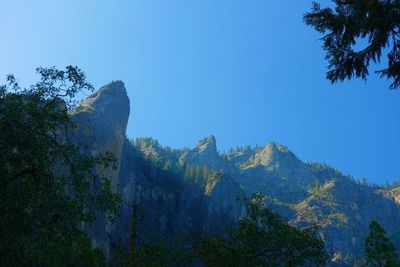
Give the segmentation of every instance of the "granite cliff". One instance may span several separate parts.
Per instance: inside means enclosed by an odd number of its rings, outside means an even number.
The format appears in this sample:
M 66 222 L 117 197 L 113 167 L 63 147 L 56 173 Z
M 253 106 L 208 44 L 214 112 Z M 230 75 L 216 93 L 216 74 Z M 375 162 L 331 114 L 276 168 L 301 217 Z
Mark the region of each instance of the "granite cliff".
M 84 101 L 81 104 L 74 112 L 72 118 L 77 127 L 73 131 L 74 135 L 72 139 L 75 144 L 81 148 L 83 153 L 91 156 L 95 156 L 101 153 L 111 152 L 117 163 L 115 169 L 108 169 L 105 174 L 110 178 L 112 183 L 114 192 L 118 190 L 120 168 L 122 159 L 122 151 L 125 140 L 126 129 L 130 111 L 130 103 L 123 82 L 119 81 L 115 81 L 102 87 Z M 101 245 L 104 249 L 107 255 L 111 254 L 109 243 L 109 236 L 114 225 L 108 223 L 104 215 L 99 213 L 96 220 L 92 226 L 83 226 L 88 233 L 92 238 L 94 245 Z
M 104 86 L 86 100 L 75 112 L 73 118 L 79 125 L 76 138 L 85 151 L 92 154 L 108 151 L 112 152 L 118 162 L 117 169 L 109 173 L 115 189 L 121 194 L 124 203 L 116 222 L 110 225 L 101 215 L 92 228 L 87 229 L 94 243 L 104 247 L 109 257 L 115 249 L 128 248 L 132 208 L 133 204 L 140 204 L 138 231 L 138 242 L 155 240 L 161 235 L 169 239 L 185 234 L 202 232 L 215 233 L 220 232 L 233 223 L 242 215 L 242 210 L 235 198 L 257 192 L 262 192 L 268 205 L 298 227 L 317 223 L 331 257 L 333 265 L 353 265 L 355 261 L 363 256 L 363 248 L 369 222 L 375 220 L 382 224 L 395 242 L 399 243 L 400 210 L 399 201 L 400 189 L 374 186 L 359 182 L 324 164 L 302 162 L 285 146 L 271 141 L 262 147 L 238 149 L 222 154 L 218 153 L 215 136 L 210 136 L 200 141 L 194 149 L 171 149 L 150 138 L 143 138 L 133 141 L 126 138 L 125 133 L 130 110 L 128 97 L 123 83 L 119 81 Z

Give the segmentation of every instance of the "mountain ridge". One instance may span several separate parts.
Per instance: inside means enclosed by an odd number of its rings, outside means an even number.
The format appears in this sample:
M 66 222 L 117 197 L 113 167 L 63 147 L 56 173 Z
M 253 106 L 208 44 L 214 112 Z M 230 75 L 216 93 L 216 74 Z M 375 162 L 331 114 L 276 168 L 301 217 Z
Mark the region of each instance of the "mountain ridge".
M 399 188 L 372 187 L 355 180 L 324 164 L 302 162 L 296 155 L 283 145 L 271 141 L 262 147 L 238 149 L 222 154 L 218 152 L 216 138 L 212 135 L 202 139 L 193 149 L 173 149 L 160 145 L 156 140 L 149 138 L 140 138 L 135 141 L 126 139 L 126 127 L 129 115 L 130 105 L 123 82 L 114 82 L 103 87 L 86 100 L 72 117 L 79 125 L 76 135 L 79 142 L 93 145 L 97 149 L 86 152 L 93 153 L 112 151 L 118 162 L 118 169 L 111 174 L 115 188 L 121 195 L 124 203 L 131 204 L 139 201 L 146 212 L 138 232 L 139 242 L 155 240 L 158 234 L 170 239 L 191 231 L 201 231 L 209 233 L 220 233 L 239 219 L 243 212 L 235 198 L 257 192 L 265 194 L 265 202 L 294 225 L 301 227 L 312 224 L 317 224 L 321 235 L 331 256 L 332 264 L 343 266 L 351 264 L 363 256 L 363 244 L 370 220 L 376 220 L 383 225 L 390 236 L 397 236 L 400 223 Z M 132 207 L 124 204 L 114 225 L 101 219 L 97 221 L 92 229 L 88 231 L 94 243 L 104 246 L 109 258 L 117 249 L 128 248 Z

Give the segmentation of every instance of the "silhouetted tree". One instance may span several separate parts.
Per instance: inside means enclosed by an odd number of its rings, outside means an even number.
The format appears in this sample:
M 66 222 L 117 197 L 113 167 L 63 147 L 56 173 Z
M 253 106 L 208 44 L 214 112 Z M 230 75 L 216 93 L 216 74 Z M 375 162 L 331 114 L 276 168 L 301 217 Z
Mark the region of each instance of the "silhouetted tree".
M 390 50 L 387 55 L 388 61 L 387 67 L 376 72 L 382 77 L 393 80 L 390 86 L 391 89 L 397 89 L 400 85 L 400 2 L 397 0 L 331 0 L 335 5 L 334 9 L 330 8 L 321 8 L 320 4 L 314 2 L 311 11 L 304 15 L 304 20 L 306 24 L 311 26 L 324 35 L 323 40 L 323 47 L 326 52 L 326 58 L 329 63 L 328 67 L 327 78 L 333 83 L 354 77 L 366 79 L 369 74 L 369 66 L 371 62 L 379 63 L 383 50 L 390 47 Z M 363 46 L 360 50 L 355 48 Z

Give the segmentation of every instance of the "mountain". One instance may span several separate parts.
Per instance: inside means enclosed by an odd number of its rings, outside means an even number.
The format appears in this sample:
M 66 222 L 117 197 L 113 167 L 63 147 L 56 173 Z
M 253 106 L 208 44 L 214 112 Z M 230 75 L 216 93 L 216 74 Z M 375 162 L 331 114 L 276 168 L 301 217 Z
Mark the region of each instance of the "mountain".
M 117 249 L 128 249 L 133 205 L 138 205 L 138 242 L 157 240 L 161 236 L 169 240 L 179 236 L 204 232 L 212 234 L 222 232 L 244 214 L 236 199 L 255 192 L 263 193 L 267 204 L 294 225 L 302 227 L 312 224 L 316 224 L 331 256 L 331 264 L 337 266 L 353 265 L 356 260 L 363 257 L 364 242 L 370 221 L 375 219 L 384 227 L 395 243 L 400 245 L 399 239 L 400 213 L 400 189 L 374 186 L 359 182 L 324 164 L 302 162 L 296 155 L 283 145 L 271 141 L 262 147 L 236 149 L 223 154 L 218 153 L 216 139 L 212 135 L 203 139 L 192 149 L 174 149 L 161 145 L 153 138 L 140 138 L 134 141 L 127 139 L 125 133 L 129 115 L 129 101 L 123 82 L 117 81 L 104 86 L 86 100 L 73 114 L 73 118 L 78 124 L 74 139 L 83 149 L 85 153 L 94 154 L 107 151 L 112 152 L 118 163 L 117 169 L 107 174 L 112 178 L 114 189 L 120 193 L 124 203 L 115 223 L 107 222 L 101 214 L 92 227 L 85 226 L 94 243 L 103 246 L 109 258 Z

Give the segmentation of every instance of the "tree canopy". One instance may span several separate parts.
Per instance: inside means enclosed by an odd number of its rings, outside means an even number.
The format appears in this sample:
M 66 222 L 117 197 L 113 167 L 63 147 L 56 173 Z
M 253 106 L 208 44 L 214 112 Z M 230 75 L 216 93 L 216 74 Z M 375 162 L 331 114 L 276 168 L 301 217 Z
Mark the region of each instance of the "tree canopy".
M 321 8 L 320 4 L 313 2 L 311 11 L 304 15 L 304 19 L 305 23 L 324 35 L 322 38 L 323 42 L 323 48 L 326 52 L 326 58 L 329 62 L 328 67 L 327 78 L 333 83 L 347 79 L 356 78 L 366 79 L 369 74 L 370 62 L 380 63 L 381 55 L 387 51 L 387 67 L 376 71 L 377 74 L 392 81 L 390 88 L 397 89 L 400 85 L 400 2 L 397 0 L 332 0 L 335 5 L 333 9 L 329 7 Z
M 69 113 L 78 103 L 76 95 L 83 91 L 92 91 L 92 86 L 86 81 L 84 73 L 77 67 L 68 66 L 65 71 L 54 68 L 37 68 L 41 80 L 28 88 L 21 88 L 14 76 L 9 75 L 4 85 L 0 86 L 0 262 L 0 266 L 101 266 L 106 264 L 101 249 L 95 249 L 81 227 L 83 223 L 89 224 L 95 220 L 97 212 L 103 212 L 112 218 L 119 206 L 119 197 L 112 192 L 109 178 L 102 175 L 104 169 L 113 167 L 114 163 L 113 156 L 107 153 L 91 156 L 84 155 L 80 149 L 69 138 L 75 126 Z

